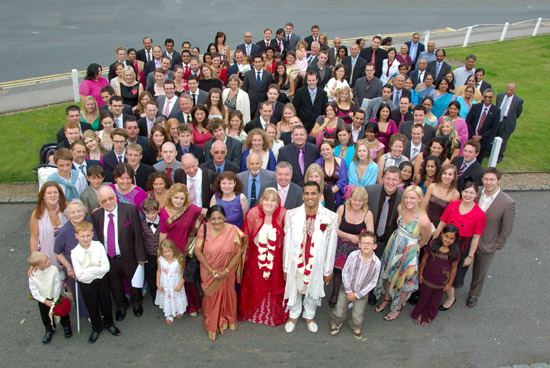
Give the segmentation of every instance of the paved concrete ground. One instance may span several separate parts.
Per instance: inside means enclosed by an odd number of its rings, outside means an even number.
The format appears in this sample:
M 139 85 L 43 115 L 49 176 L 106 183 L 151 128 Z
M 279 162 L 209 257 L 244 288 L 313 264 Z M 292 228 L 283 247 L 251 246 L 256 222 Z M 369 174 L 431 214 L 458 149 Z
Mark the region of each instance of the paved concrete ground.
M 237 331 L 221 336 L 213 343 L 208 340 L 200 320 L 186 316 L 171 326 L 166 325 L 160 310 L 152 306 L 148 296 L 144 302 L 145 314 L 139 320 L 130 313 L 125 321 L 117 324 L 123 335 L 116 338 L 105 332 L 94 346 L 86 343 L 90 330 L 89 323 L 84 322 L 81 334 L 67 341 L 58 333 L 48 347 L 40 343 L 43 333 L 36 304 L 27 300 L 26 265 L 25 258 L 28 252 L 28 219 L 33 206 L 11 204 L 1 206 L 0 237 L 0 267 L 3 271 L 0 307 L 4 316 L 0 323 L 3 337 L 0 341 L 0 349 L 3 353 L 3 367 L 57 365 L 100 366 L 212 366 L 216 365 L 239 366 L 349 367 L 353 366 L 386 367 L 493 367 L 549 361 L 550 321 L 547 317 L 547 277 L 550 260 L 546 230 L 550 200 L 550 192 L 512 193 L 519 206 L 515 229 L 505 249 L 497 254 L 483 293 L 475 309 L 465 307 L 466 289 L 457 291 L 458 301 L 450 311 L 441 313 L 430 327 L 421 327 L 414 324 L 409 316 L 413 306 L 408 305 L 397 321 L 387 322 L 369 306 L 365 315 L 364 341 L 356 342 L 347 327 L 336 338 L 329 335 L 329 309 L 325 299 L 316 317 L 321 331 L 315 335 L 308 332 L 304 321 L 300 320 L 294 334 L 287 335 L 282 326 L 275 328 L 240 322 Z

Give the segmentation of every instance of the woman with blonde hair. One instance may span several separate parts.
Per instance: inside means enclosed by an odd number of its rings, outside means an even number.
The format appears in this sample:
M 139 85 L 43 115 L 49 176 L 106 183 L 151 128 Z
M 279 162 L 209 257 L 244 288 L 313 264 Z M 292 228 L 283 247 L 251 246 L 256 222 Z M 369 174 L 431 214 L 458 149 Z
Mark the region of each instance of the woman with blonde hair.
M 103 166 L 103 155 L 105 154 L 105 150 L 103 146 L 97 136 L 95 132 L 91 130 L 88 130 L 83 133 L 82 139 L 86 147 L 87 151 L 87 159 L 100 161 L 101 166 Z
M 307 51 L 308 45 L 306 41 L 302 40 L 301 40 L 297 43 L 296 48 L 296 64 L 299 68 L 299 72 L 298 76 L 303 79 L 305 78 L 306 73 L 308 65 Z
M 291 132 L 289 120 L 293 117 L 297 116 L 297 114 L 294 106 L 292 103 L 288 103 L 284 105 L 281 121 L 277 122 L 277 129 L 278 137 L 281 137 L 281 134 L 287 132 Z
M 342 86 L 335 91 L 335 96 L 334 100 L 338 107 L 338 117 L 344 120 L 346 124 L 350 125 L 352 120 L 355 104 L 352 99 L 353 92 L 349 86 Z
M 379 169 L 377 164 L 371 159 L 368 143 L 365 140 L 357 142 L 354 155 L 348 169 L 348 179 L 349 185 L 359 186 L 363 187 L 367 185 L 371 185 L 376 184 Z
M 214 76 L 214 72 L 211 66 L 205 63 L 200 66 L 199 84 L 199 88 L 204 91 L 207 92 L 214 88 L 218 88 L 220 91 L 223 87 L 223 84 L 221 80 Z
M 244 125 L 250 121 L 250 103 L 248 95 L 245 91 L 240 88 L 241 82 L 237 74 L 233 74 L 228 77 L 227 85 L 228 87 L 223 90 L 221 97 L 222 102 L 227 108 L 227 112 L 230 113 L 234 111 L 240 111 L 242 115 Z
M 138 104 L 138 99 L 139 95 L 143 92 L 143 87 L 136 79 L 136 75 L 133 66 L 126 66 L 123 71 L 122 76 L 122 80 L 120 80 L 116 90 L 116 94 L 123 97 L 124 103 L 133 107 Z
M 444 141 L 446 145 L 446 149 L 447 157 L 451 162 L 457 156 L 462 154 L 462 149 L 463 145 L 458 136 L 454 122 L 451 118 L 443 117 L 439 125 L 436 130 L 436 137 Z
M 177 130 L 180 124 L 179 120 L 175 118 L 171 118 L 166 121 L 165 130 L 168 136 L 168 140 L 172 142 L 177 145 L 179 142 L 178 134 Z
M 99 108 L 96 99 L 92 96 L 85 96 L 81 103 L 81 120 L 89 123 L 94 131 L 97 131 L 99 124 Z

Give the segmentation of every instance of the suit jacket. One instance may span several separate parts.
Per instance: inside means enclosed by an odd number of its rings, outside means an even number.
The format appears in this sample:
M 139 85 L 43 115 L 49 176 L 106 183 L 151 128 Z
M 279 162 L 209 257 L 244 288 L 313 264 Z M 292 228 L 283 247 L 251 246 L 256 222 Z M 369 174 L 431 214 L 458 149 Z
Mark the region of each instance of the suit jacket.
M 281 120 L 283 111 L 284 109 L 284 104 L 278 100 L 277 100 L 273 109 L 272 116 L 273 117 L 269 120 L 275 124 Z M 259 115 L 260 106 L 258 105 L 256 113 L 256 115 L 259 119 Z M 245 123 L 245 125 L 247 124 L 249 123 Z
M 368 208 L 372 211 L 374 219 L 374 229 L 377 229 L 379 219 L 378 219 L 380 200 L 381 195 L 383 187 L 383 184 L 377 184 L 373 185 L 369 185 L 364 188 L 367 190 L 368 196 Z M 389 237 L 397 228 L 398 209 L 398 205 L 400 204 L 403 193 L 403 190 L 398 188 L 397 191 L 397 195 L 394 206 L 391 210 L 391 214 L 389 216 L 387 231 L 385 235 L 386 239 L 389 239 Z
M 402 88 L 400 92 L 400 94 L 399 99 L 403 96 L 408 96 L 410 100 L 411 96 L 411 91 L 406 88 Z M 395 95 L 396 93 L 395 88 L 394 86 L 391 101 L 394 102 L 396 107 L 398 108 L 399 106 L 399 100 L 398 100 L 396 104 L 394 101 Z M 397 124 L 400 122 L 396 121 Z
M 251 130 L 256 129 L 260 129 L 264 130 L 264 129 L 260 120 L 260 119 L 259 115 L 258 117 L 252 120 L 245 124 L 244 131 L 248 134 Z M 277 120 L 273 117 L 269 119 L 269 122 L 272 123 L 277 124 L 278 120 Z
M 117 60 L 109 66 L 108 79 L 109 82 L 114 78 L 116 77 L 116 71 L 114 67 L 115 63 L 119 61 Z M 127 66 L 132 66 L 133 68 L 133 62 L 132 62 L 128 60 L 125 61 L 126 65 Z
M 439 73 L 436 79 L 437 61 L 430 61 L 432 62 L 428 62 L 426 71 L 430 73 L 434 76 L 435 81 L 439 81 L 442 80 L 445 75 L 446 74 L 451 71 L 451 67 L 447 62 L 443 62 Z M 461 86 L 455 86 L 457 88 Z
M 417 88 L 415 87 L 420 83 L 419 80 L 419 73 L 420 73 L 418 69 L 416 69 L 409 73 L 409 77 L 412 79 L 413 83 L 413 88 Z M 424 69 L 424 79 L 427 72 L 427 68 L 425 71 Z
M 319 68 L 317 63 L 314 63 L 307 67 L 307 71 L 311 70 L 315 71 L 318 77 L 318 81 L 317 86 L 319 88 L 324 89 L 329 80 L 332 78 L 332 71 L 328 63 L 325 65 L 325 69 L 324 78 L 321 78 L 321 76 Z
M 347 56 L 343 58 L 342 64 L 345 68 L 346 72 L 346 79 L 351 87 L 353 87 L 358 79 L 365 76 L 365 68 L 368 62 L 360 56 L 358 57 L 353 70 L 353 76 L 351 76 L 352 64 L 352 56 Z
M 156 171 L 160 171 L 164 172 L 168 175 L 167 168 L 168 168 L 164 160 L 157 162 L 153 167 Z M 170 175 L 169 175 L 172 182 L 174 182 L 174 179 L 175 171 L 181 167 L 181 163 L 180 162 L 176 160 L 172 165 L 172 169 Z
M 482 80 L 481 83 L 479 90 L 482 94 L 487 89 L 492 88 L 491 84 L 487 82 L 484 80 Z M 497 105 L 498 107 L 498 102 Z
M 137 207 L 130 204 L 118 203 L 116 208 L 117 214 L 118 244 L 120 251 L 122 266 L 127 274 L 133 275 L 138 265 L 138 262 L 143 262 L 147 261 L 144 243 L 142 226 Z M 91 214 L 92 221 L 96 230 L 98 241 L 105 245 L 104 228 L 105 210 L 102 208 Z
M 147 58 L 145 49 L 141 49 L 136 52 L 136 59 L 141 61 L 145 63 L 146 65 L 147 61 Z M 152 49 L 151 47 L 150 54 L 152 58 Z
M 506 133 L 511 134 L 515 129 L 517 123 L 517 119 L 521 116 L 523 108 L 523 99 L 514 94 L 508 110 L 508 116 L 504 117 L 501 123 L 501 129 L 505 129 Z M 499 93 L 497 96 L 496 106 L 500 108 L 503 102 L 506 93 Z M 501 114 L 505 114 L 502 111 Z
M 414 55 L 414 57 L 410 55 L 413 62 L 413 67 L 415 63 L 416 65 L 416 61 L 421 52 L 425 50 L 425 46 L 423 43 L 419 42 L 418 42 L 417 46 L 416 55 Z M 409 42 L 405 42 L 405 43 L 408 47 L 409 51 L 411 48 L 412 41 L 407 41 Z
M 170 70 L 174 71 L 174 66 L 178 64 L 181 64 L 182 62 L 181 54 L 178 51 L 174 50 L 172 52 L 171 65 Z M 169 57 L 166 52 L 167 51 L 163 51 L 163 56 L 167 56 Z
M 155 81 L 154 76 L 154 70 L 144 75 L 146 75 L 146 88 L 148 88 L 154 85 Z M 175 78 L 174 74 L 172 70 L 169 70 L 165 79 L 170 79 L 174 80 Z
M 177 119 L 181 114 L 181 109 L 177 96 L 175 96 L 176 101 L 175 102 L 170 110 L 170 112 L 168 116 L 167 117 L 168 119 L 172 118 L 176 118 Z M 162 95 L 158 97 L 156 101 L 159 108 L 159 113 L 164 116 L 164 111 L 166 99 L 166 95 Z
M 406 145 L 405 150 L 402 154 L 410 160 L 411 160 L 411 140 L 409 140 Z M 417 154 L 417 155 L 422 152 L 424 152 L 425 146 L 426 145 L 422 142 L 420 146 L 419 151 Z
M 408 111 L 403 117 L 398 107 L 395 109 L 391 110 L 390 117 L 390 119 L 394 121 L 395 122 L 397 127 L 400 128 L 402 118 L 403 118 L 403 122 L 412 120 L 413 119 L 413 115 L 412 111 Z
M 146 187 L 149 176 L 151 173 L 155 172 L 155 170 L 153 166 L 148 165 L 141 163 L 140 164 L 140 165 L 136 171 L 135 172 L 135 184 L 139 187 L 144 190 L 147 190 Z
M 202 164 L 205 160 L 203 149 L 203 148 L 199 146 L 192 143 L 191 143 L 189 147 L 189 153 L 193 154 L 197 159 L 199 162 L 199 164 Z M 182 148 L 180 144 L 176 145 L 177 154 L 176 159 L 181 162 L 181 157 L 183 156 L 183 152 Z
M 282 132 L 281 135 L 280 140 L 284 142 L 283 143 L 285 146 L 291 144 L 292 142 L 291 132 Z M 316 138 L 308 134 L 306 140 L 307 143 L 310 143 L 316 145 Z
M 337 52 L 338 50 L 333 47 L 331 47 L 327 50 L 328 54 L 328 64 L 332 66 L 335 66 L 336 62 L 335 50 L 337 54 Z
M 308 45 L 307 49 L 308 51 L 311 50 L 311 45 L 314 40 L 314 39 L 313 35 L 310 35 L 306 37 L 305 36 L 304 40 L 307 44 Z
M 507 239 L 512 232 L 513 228 L 516 211 L 516 207 L 515 202 L 508 194 L 504 193 L 501 188 L 499 193 L 486 211 L 486 224 L 485 229 L 480 239 L 476 253 L 483 255 L 491 254 L 503 248 Z M 481 195 L 481 192 L 478 199 Z
M 253 114 L 257 109 L 258 104 L 266 100 L 267 98 L 267 90 L 269 86 L 272 82 L 272 74 L 266 70 L 262 70 L 261 81 L 258 89 L 257 82 L 257 72 L 254 67 L 253 69 L 245 73 L 242 86 L 242 90 L 248 93 L 249 98 L 250 102 L 250 110 Z
M 65 132 L 64 131 L 64 127 L 63 127 L 57 132 L 56 137 L 56 139 L 58 144 L 66 140 Z M 82 132 L 82 133 L 87 130 L 92 130 L 92 126 L 89 123 L 81 121 L 80 124 L 80 128 Z
M 462 175 L 457 177 L 457 191 L 462 192 L 465 181 L 473 181 L 477 182 L 479 186 L 483 185 L 481 180 L 483 172 L 483 168 L 482 167 L 477 160 L 473 160 L 475 161 L 466 169 Z M 457 171 L 459 171 L 461 167 L 464 162 L 464 158 L 461 156 L 456 156 L 451 163 L 457 167 Z
M 107 152 L 103 157 L 103 166 L 105 173 L 105 181 L 112 182 L 112 173 L 114 169 L 119 163 L 116 155 L 114 151 L 114 150 Z M 126 158 L 124 156 L 124 161 L 122 162 L 127 162 Z
M 257 198 L 259 200 L 260 197 L 265 189 L 269 187 L 277 188 L 277 184 L 275 174 L 272 172 L 264 169 L 260 169 L 260 181 L 259 186 L 260 184 L 259 194 Z M 250 205 L 250 198 L 247 196 L 248 192 L 248 185 L 249 171 L 247 170 L 237 174 L 237 176 L 241 182 L 243 186 L 242 194 L 246 197 Z
M 256 44 L 259 48 L 260 49 L 260 53 L 266 50 L 267 48 L 264 38 L 263 40 L 257 42 Z M 271 39 L 269 43 L 269 46 L 273 47 L 277 52 L 279 50 L 277 41 L 275 39 Z
M 201 168 L 202 172 L 202 192 L 201 196 L 203 208 L 209 208 L 210 201 L 213 194 L 212 189 L 212 185 L 216 177 L 216 173 L 206 168 Z M 174 181 L 177 183 L 182 183 L 187 185 L 187 176 L 183 170 L 184 169 L 177 169 L 174 176 Z
M 380 79 L 374 77 L 367 88 L 367 81 L 366 76 L 360 78 L 356 80 L 353 89 L 353 99 L 357 107 L 361 107 L 363 99 L 372 99 L 377 97 L 381 97 L 382 94 L 383 84 Z
M 364 125 L 363 125 L 360 130 L 356 141 L 355 139 L 354 141 L 356 144 L 357 142 L 358 141 L 366 138 L 365 127 Z M 353 132 L 353 127 L 351 126 L 350 127 L 352 130 L 352 134 Z M 352 135 L 353 137 L 353 134 Z
M 414 121 L 404 121 L 399 127 L 399 133 L 404 134 L 410 142 L 411 138 L 412 140 L 411 133 L 413 124 L 414 126 Z M 425 144 L 431 139 L 435 137 L 436 133 L 435 128 L 434 128 L 428 124 L 424 124 L 424 135 L 422 139 L 422 143 Z
M 237 174 L 240 172 L 240 165 L 236 165 L 232 162 L 226 159 L 225 162 L 224 170 L 222 171 L 229 171 L 233 172 Z M 205 169 L 208 169 L 212 171 L 217 177 L 216 168 L 213 159 L 206 161 L 198 167 Z
M 207 96 L 208 98 L 208 94 L 207 92 L 200 89 L 198 89 L 197 105 L 198 104 L 206 104 Z M 183 94 L 191 95 L 191 91 L 187 91 Z
M 139 134 L 136 138 L 136 140 L 137 141 L 133 142 L 139 144 L 144 150 L 147 145 L 148 141 L 148 139 L 147 138 L 140 135 Z M 128 143 L 130 143 L 129 140 Z
M 492 141 L 498 131 L 500 124 L 500 108 L 494 105 L 491 105 L 483 125 L 479 133 L 482 137 L 480 142 L 481 146 L 481 153 L 489 154 Z M 483 111 L 484 103 L 479 103 L 472 106 L 465 120 L 468 126 L 469 139 L 476 134 L 476 127 Z
M 226 136 L 226 140 L 225 142 L 227 150 L 226 161 L 229 161 L 238 166 L 240 166 L 242 156 L 243 146 L 242 142 L 232 137 Z M 216 138 L 213 138 L 206 142 L 204 146 L 205 160 L 208 161 L 213 159 L 213 158 L 210 152 L 212 145 Z
M 296 110 L 297 114 L 307 131 L 310 132 L 313 127 L 318 116 L 323 114 L 328 101 L 327 93 L 322 89 L 318 87 L 313 105 L 310 97 L 308 85 L 306 85 L 297 90 L 294 98 L 292 102 Z
M 291 181 L 300 186 L 303 186 L 304 182 L 304 176 L 301 171 L 298 159 L 298 155 L 296 151 L 296 146 L 293 144 L 289 144 L 280 149 L 277 162 L 286 161 L 291 165 L 293 169 L 292 177 Z M 318 147 L 314 144 L 308 143 L 306 142 L 305 146 L 304 163 L 304 174 L 310 164 L 314 163 L 320 156 Z
M 299 41 L 300 41 L 301 37 L 293 32 L 290 37 L 290 42 L 288 39 L 288 35 L 285 33 L 284 37 L 285 49 L 290 50 L 296 50 L 296 46 Z
M 382 69 L 383 59 L 387 58 L 387 54 L 386 50 L 380 48 L 376 51 L 375 58 L 375 77 L 380 78 L 382 73 Z M 362 58 L 367 62 L 370 62 L 372 59 L 372 54 L 373 50 L 371 46 L 362 49 L 359 55 Z
M 147 119 L 147 118 L 148 117 L 142 117 L 137 120 L 139 131 L 138 135 L 145 138 L 148 139 Z
M 289 183 L 289 188 L 285 202 L 283 207 L 284 207 L 288 210 L 296 208 L 303 204 L 303 189 L 299 186 L 292 182 Z M 279 189 L 278 185 L 274 188 Z
M 251 50 L 249 55 L 252 57 L 260 53 L 260 47 L 256 44 L 252 43 L 251 46 Z M 237 46 L 236 45 L 236 49 L 242 50 L 244 54 L 244 55 L 248 55 L 246 52 L 246 47 L 244 43 Z
M 144 69 L 144 75 L 147 76 L 150 74 L 148 73 L 154 72 L 154 71 L 156 68 L 155 60 L 153 59 L 145 64 Z
M 88 186 L 80 196 L 80 198 L 90 213 L 95 209 L 100 207 L 97 195 L 90 185 Z

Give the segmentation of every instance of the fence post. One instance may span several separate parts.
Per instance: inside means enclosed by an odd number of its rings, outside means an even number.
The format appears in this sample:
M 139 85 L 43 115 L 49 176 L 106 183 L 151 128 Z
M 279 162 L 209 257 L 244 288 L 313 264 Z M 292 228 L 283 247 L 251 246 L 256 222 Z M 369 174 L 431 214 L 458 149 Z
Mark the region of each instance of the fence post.
M 71 70 L 72 76 L 72 83 L 73 87 L 74 101 L 76 102 L 80 102 L 79 86 L 78 79 L 78 73 L 77 69 L 73 69 Z
M 492 148 L 491 153 L 489 158 L 488 167 L 496 167 L 497 162 L 499 155 L 501 147 L 503 141 L 501 137 L 495 137 L 492 144 Z
M 509 22 L 506 22 L 503 28 L 503 30 L 501 34 L 500 39 L 499 41 L 503 41 L 505 39 L 507 31 L 509 26 Z
M 467 30 L 463 44 L 463 47 L 466 47 L 468 45 L 470 37 L 472 32 L 473 26 L 469 26 Z
M 537 35 L 540 25 L 542 21 L 542 18 L 538 18 L 537 22 L 533 31 L 532 36 L 533 37 Z
M 426 44 L 429 42 L 430 36 L 430 30 L 426 30 L 424 41 L 424 45 L 428 45 Z

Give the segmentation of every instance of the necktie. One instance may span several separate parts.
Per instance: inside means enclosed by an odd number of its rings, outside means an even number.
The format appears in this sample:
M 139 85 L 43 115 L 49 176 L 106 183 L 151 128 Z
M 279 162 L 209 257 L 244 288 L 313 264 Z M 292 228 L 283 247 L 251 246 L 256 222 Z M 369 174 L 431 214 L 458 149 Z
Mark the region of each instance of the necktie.
M 382 209 L 380 216 L 380 217 L 377 228 L 377 234 L 380 238 L 383 234 L 384 236 L 386 226 L 389 209 L 389 202 L 390 196 L 386 196 Z
M 485 106 L 483 109 L 483 112 L 480 118 L 479 123 L 477 129 L 477 135 L 479 135 L 482 129 L 482 127 L 487 116 L 487 109 Z
M 278 192 L 279 194 L 281 207 L 282 205 L 283 207 L 286 201 L 286 192 L 283 188 L 279 188 Z
M 314 42 L 317 42 L 317 38 L 314 38 Z
M 107 253 L 110 258 L 112 258 L 116 256 L 115 234 L 115 229 L 114 220 L 113 221 L 114 214 L 113 213 L 109 213 L 108 215 L 109 219 L 107 231 Z
M 84 164 L 80 166 L 79 169 L 81 173 L 85 176 L 86 176 L 85 164 L 84 166 Z
M 246 47 L 246 54 L 249 55 L 250 55 L 250 51 L 251 47 L 252 46 L 248 45 Z
M 412 155 L 411 155 L 412 157 L 411 158 L 415 157 L 418 153 L 418 148 L 414 147 L 412 151 Z
M 118 157 L 118 162 L 120 163 L 124 162 L 122 160 L 122 156 L 121 155 L 116 157 Z
M 437 63 L 436 74 L 436 80 L 438 76 L 441 68 L 441 63 L 439 62 Z
M 287 37 L 287 42 L 290 43 L 291 36 L 289 34 Z
M 147 62 L 151 61 L 151 58 L 150 51 L 147 51 Z
M 267 40 L 266 43 L 266 48 L 270 46 L 269 42 Z
M 119 129 L 121 127 L 121 123 L 120 118 L 115 118 L 116 124 L 116 125 Z
M 374 50 L 372 50 L 371 63 L 375 64 L 376 58 L 376 50 L 372 49 Z
M 315 95 L 314 91 L 310 91 L 310 94 L 312 105 L 314 104 L 315 96 Z
M 187 64 L 185 67 L 185 71 L 186 73 L 189 72 L 189 67 Z
M 350 81 L 353 85 L 353 77 L 354 69 L 356 61 L 356 60 L 352 58 L 351 61 L 352 62 L 351 69 L 350 77 Z
M 278 43 L 279 51 L 282 52 L 283 51 L 282 47 L 282 43 L 279 39 Z
M 252 180 L 251 192 L 250 203 L 250 208 L 253 208 L 256 204 L 256 180 L 254 177 Z
M 305 165 L 304 154 L 303 149 L 300 149 L 299 152 L 298 159 L 300 168 L 302 175 L 304 175 L 305 169 Z
M 150 228 L 152 225 L 155 229 L 158 228 L 159 224 L 158 224 L 151 222 L 147 222 L 147 224 Z
M 505 118 L 507 117 L 507 111 L 512 98 L 510 97 L 505 97 L 501 107 L 501 121 Z
M 188 113 L 186 121 L 188 123 L 190 123 L 191 119 L 190 120 L 190 116 Z
M 191 202 L 191 203 L 196 204 L 196 194 L 195 187 L 194 178 L 188 176 L 189 197 Z
M 457 177 L 461 177 L 463 175 L 466 168 L 466 163 L 464 160 L 457 174 Z
M 221 174 L 222 170 L 221 172 L 221 168 L 217 168 L 216 171 L 218 175 Z
M 170 103 L 168 99 L 165 100 L 165 105 L 164 114 L 167 118 L 168 117 L 170 113 Z
M 257 88 L 260 89 L 261 79 L 261 71 L 257 71 L 257 79 L 256 77 L 257 84 Z
M 399 106 L 399 102 L 401 93 L 401 91 L 395 91 L 394 105 Z
M 166 168 L 167 174 L 171 183 L 172 180 L 171 173 L 172 172 L 172 168 Z
M 195 93 L 192 94 L 193 97 L 194 105 L 198 104 L 197 103 L 197 97 Z
M 423 83 L 423 76 L 424 72 L 420 72 L 419 74 L 418 83 Z

